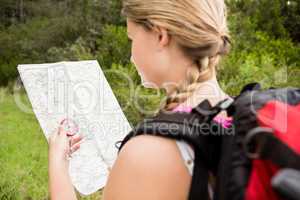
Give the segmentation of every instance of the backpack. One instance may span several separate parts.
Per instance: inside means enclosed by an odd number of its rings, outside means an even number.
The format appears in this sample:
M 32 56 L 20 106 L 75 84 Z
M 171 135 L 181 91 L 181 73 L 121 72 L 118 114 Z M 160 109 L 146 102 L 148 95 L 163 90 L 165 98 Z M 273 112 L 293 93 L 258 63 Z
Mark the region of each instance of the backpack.
M 220 200 L 250 200 L 254 199 L 261 200 L 291 199 L 300 200 L 300 120 L 300 98 L 300 89 L 292 88 L 275 89 L 271 88 L 263 91 L 258 83 L 252 83 L 243 87 L 239 95 L 232 100 L 226 99 L 213 106 L 206 100 L 202 102 L 189 113 L 179 112 L 169 113 L 159 112 L 156 116 L 147 118 L 138 124 L 121 142 L 119 150 L 134 136 L 145 134 L 185 141 L 193 147 L 195 155 L 193 174 L 188 200 L 209 199 L 208 189 L 209 175 L 212 174 L 215 178 L 214 194 L 213 199 Z M 212 119 L 222 111 L 226 111 L 233 119 L 231 127 L 226 128 Z

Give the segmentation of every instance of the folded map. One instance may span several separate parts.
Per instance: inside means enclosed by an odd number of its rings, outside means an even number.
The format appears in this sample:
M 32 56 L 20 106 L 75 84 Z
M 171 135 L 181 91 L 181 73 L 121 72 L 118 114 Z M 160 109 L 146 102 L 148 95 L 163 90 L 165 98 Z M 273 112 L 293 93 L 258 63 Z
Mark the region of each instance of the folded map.
M 89 60 L 90 61 L 67 62 L 63 62 L 44 64 L 32 64 L 18 65 L 18 70 L 32 106 L 33 110 L 45 136 L 48 139 L 55 129 L 63 122 L 68 122 L 67 126 L 76 126 L 75 133 L 83 135 L 84 139 L 79 150 L 73 154 L 70 160 L 70 164 L 69 171 L 72 182 L 75 187 L 81 194 L 88 195 L 104 187 L 106 183 L 110 168 L 113 164 L 117 156 L 116 142 L 121 141 L 131 129 L 131 127 L 122 110 L 102 70 L 97 61 Z

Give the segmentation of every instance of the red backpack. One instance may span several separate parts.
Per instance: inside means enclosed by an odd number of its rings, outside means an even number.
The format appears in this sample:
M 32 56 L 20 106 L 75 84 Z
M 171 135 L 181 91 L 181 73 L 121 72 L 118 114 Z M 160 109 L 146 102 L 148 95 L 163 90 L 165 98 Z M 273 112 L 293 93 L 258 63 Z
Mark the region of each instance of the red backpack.
M 239 131 L 246 134 L 243 143 L 244 151 L 250 160 L 251 164 L 251 168 L 247 182 L 244 195 L 244 199 L 250 200 L 255 199 L 255 200 L 300 199 L 300 170 L 300 154 L 300 90 L 291 88 L 281 89 L 273 89 L 265 91 L 260 91 L 258 90 L 250 92 L 239 100 L 235 107 L 239 110 L 236 114 L 236 120 L 241 121 L 245 114 L 251 111 L 246 118 L 254 118 L 255 122 L 249 130 L 243 130 L 242 124 L 238 122 Z M 286 169 L 295 169 L 293 170 L 284 170 Z

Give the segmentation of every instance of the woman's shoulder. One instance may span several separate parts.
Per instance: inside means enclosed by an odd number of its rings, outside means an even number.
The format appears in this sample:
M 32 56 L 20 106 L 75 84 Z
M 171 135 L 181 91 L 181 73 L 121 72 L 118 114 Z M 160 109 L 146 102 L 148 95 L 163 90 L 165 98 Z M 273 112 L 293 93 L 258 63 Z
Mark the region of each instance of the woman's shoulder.
M 117 195 L 115 193 L 123 194 L 119 198 L 126 199 L 138 199 L 136 198 L 145 199 L 186 199 L 188 192 L 191 178 L 186 169 L 177 146 L 174 140 L 161 137 L 146 135 L 141 135 L 133 138 L 126 143 L 120 152 L 118 157 L 113 167 L 105 190 L 105 196 Z M 134 192 L 136 194 L 129 194 Z
M 145 167 L 150 166 L 154 170 L 164 171 L 167 170 L 171 173 L 179 173 L 183 169 L 185 169 L 181 159 L 179 151 L 175 140 L 157 136 L 145 135 L 141 135 L 135 137 L 128 141 L 121 151 L 119 156 L 121 160 L 122 159 L 132 162 L 138 162 L 138 166 Z

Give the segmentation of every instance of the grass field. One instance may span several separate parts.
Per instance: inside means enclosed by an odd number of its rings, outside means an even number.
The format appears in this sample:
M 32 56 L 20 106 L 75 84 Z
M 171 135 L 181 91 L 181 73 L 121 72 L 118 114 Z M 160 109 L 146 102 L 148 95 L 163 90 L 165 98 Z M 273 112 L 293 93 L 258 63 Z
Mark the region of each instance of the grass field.
M 0 88 L 0 200 L 42 200 L 49 199 L 48 190 L 48 163 L 47 159 L 48 149 L 48 144 L 42 133 L 42 131 L 33 113 L 26 113 L 22 111 L 16 103 L 20 99 L 23 104 L 30 109 L 30 104 L 25 94 L 22 93 L 16 98 L 5 90 Z M 99 192 L 87 197 L 79 197 L 79 199 L 93 200 L 97 199 L 97 200 L 101 199 L 101 192 Z

